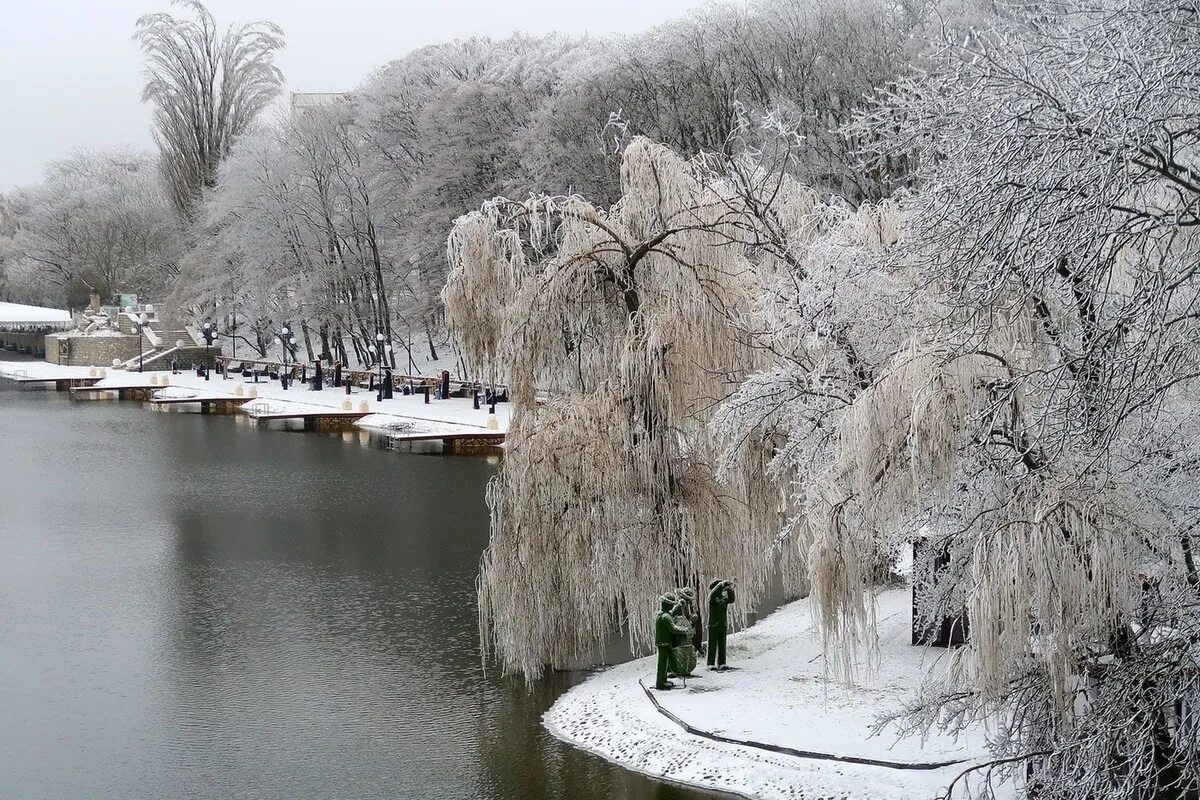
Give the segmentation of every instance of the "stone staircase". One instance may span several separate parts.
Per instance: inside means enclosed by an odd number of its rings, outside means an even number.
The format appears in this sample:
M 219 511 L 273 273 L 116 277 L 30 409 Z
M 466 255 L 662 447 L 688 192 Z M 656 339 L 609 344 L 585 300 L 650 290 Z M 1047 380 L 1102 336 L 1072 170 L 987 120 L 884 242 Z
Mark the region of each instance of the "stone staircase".
M 160 341 L 159 346 L 162 349 L 181 347 L 203 346 L 204 340 L 192 329 L 181 323 L 175 318 L 159 314 L 150 324 L 151 329 L 156 333 Z
M 168 314 L 160 312 L 156 309 L 150 312 L 137 307 L 132 313 L 121 312 L 118 316 L 118 327 L 121 331 L 130 335 L 135 335 L 134 318 L 142 313 L 146 313 L 149 319 L 146 327 L 142 334 L 142 345 L 145 355 L 127 362 L 124 366 L 129 368 L 138 363 L 149 363 L 177 351 L 187 351 L 193 348 L 202 348 L 204 344 L 203 338 L 194 330 Z

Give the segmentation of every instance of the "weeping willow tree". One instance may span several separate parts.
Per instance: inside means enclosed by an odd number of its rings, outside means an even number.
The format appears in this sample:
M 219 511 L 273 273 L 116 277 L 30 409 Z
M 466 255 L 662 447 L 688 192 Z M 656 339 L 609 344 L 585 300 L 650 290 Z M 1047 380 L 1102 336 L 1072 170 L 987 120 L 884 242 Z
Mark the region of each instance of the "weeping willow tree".
M 665 586 L 702 585 L 717 577 L 734 578 L 749 607 L 763 594 L 770 572 L 780 496 L 753 479 L 718 482 L 715 476 L 716 447 L 707 424 L 713 410 L 760 357 L 731 322 L 751 308 L 760 282 L 744 246 L 745 210 L 727 184 L 707 179 L 697 165 L 648 140 L 636 139 L 623 152 L 621 200 L 605 211 L 578 197 L 537 197 L 522 203 L 499 198 L 457 221 L 447 244 L 451 270 L 443 295 L 449 326 L 473 363 L 509 386 L 513 405 L 504 464 L 488 490 L 492 530 L 478 585 L 483 639 L 507 670 L 535 677 L 546 667 L 575 664 L 608 638 L 625 629 L 635 646 L 650 641 L 657 596 Z

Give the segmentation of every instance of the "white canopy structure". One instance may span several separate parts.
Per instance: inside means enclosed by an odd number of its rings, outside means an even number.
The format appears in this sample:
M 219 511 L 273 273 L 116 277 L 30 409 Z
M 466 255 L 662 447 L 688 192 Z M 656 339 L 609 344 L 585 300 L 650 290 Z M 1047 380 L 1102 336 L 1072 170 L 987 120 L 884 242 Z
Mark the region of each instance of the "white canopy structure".
M 73 326 L 71 313 L 65 310 L 10 303 L 0 301 L 0 330 L 17 331 L 48 330 L 66 330 Z

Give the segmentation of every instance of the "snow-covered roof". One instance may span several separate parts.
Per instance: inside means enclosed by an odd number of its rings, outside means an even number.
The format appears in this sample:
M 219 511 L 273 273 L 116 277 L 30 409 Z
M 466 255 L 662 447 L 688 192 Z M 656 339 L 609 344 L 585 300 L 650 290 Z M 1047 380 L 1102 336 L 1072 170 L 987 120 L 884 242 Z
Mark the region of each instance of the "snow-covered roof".
M 61 330 L 69 327 L 72 323 L 71 313 L 66 310 L 25 305 L 5 302 L 0 302 L 0 329 L 47 327 Z

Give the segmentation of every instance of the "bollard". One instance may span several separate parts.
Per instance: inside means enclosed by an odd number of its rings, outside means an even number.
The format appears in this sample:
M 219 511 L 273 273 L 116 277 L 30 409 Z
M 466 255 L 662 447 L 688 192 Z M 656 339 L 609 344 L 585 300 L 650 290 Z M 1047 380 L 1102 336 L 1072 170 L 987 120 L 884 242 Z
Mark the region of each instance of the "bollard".
M 243 385 L 241 384 L 235 385 L 234 392 L 233 391 L 234 396 L 239 397 L 243 396 Z
M 89 368 L 88 377 L 96 377 L 97 375 L 97 370 L 94 368 L 90 369 Z
M 248 397 L 252 399 L 258 398 L 257 397 L 257 389 L 252 388 L 249 393 Z
M 473 407 L 476 411 L 480 409 L 480 396 L 478 390 L 473 390 Z
M 352 380 L 348 377 L 344 382 L 346 395 L 351 395 L 352 391 Z
M 424 396 L 424 404 L 430 404 L 430 386 L 426 385 L 422 387 Z
M 487 421 L 487 429 L 492 431 L 498 430 L 498 419 L 490 416 Z
M 344 400 L 341 404 L 341 409 L 348 412 L 352 410 L 352 405 L 353 407 L 352 401 L 348 400 Z
M 360 401 L 359 407 L 359 411 L 364 413 L 369 412 L 369 405 L 367 401 L 363 400 L 364 401 Z

